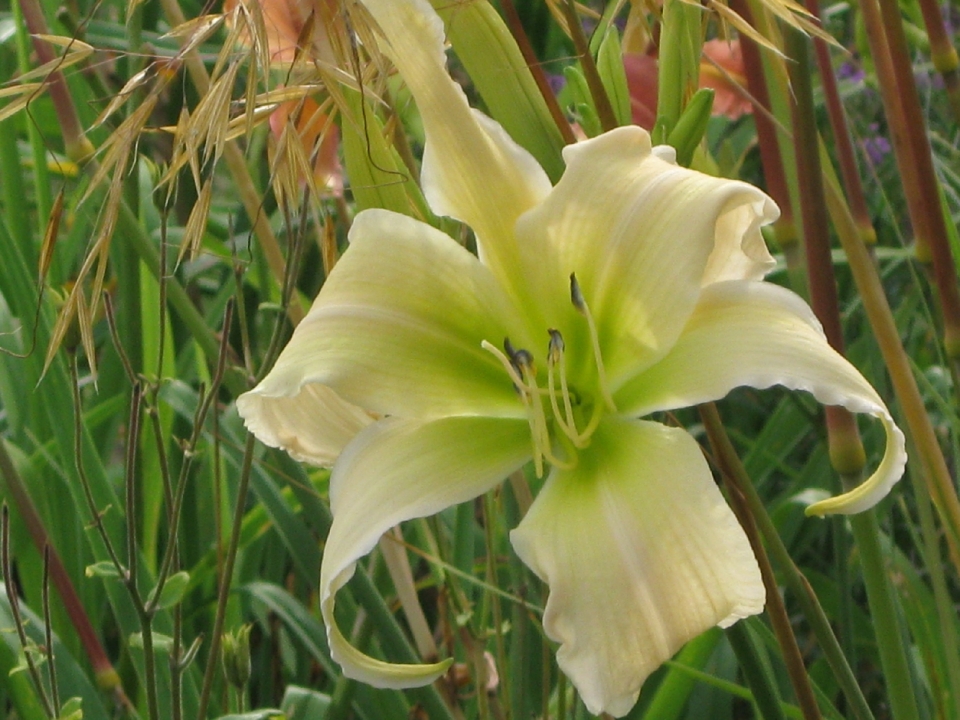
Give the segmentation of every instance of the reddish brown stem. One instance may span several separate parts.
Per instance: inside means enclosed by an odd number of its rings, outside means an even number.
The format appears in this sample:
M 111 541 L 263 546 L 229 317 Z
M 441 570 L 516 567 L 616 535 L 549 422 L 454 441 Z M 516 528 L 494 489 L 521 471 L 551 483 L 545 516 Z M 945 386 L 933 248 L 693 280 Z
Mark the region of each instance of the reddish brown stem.
M 576 3 L 572 0 L 561 0 L 560 5 L 567 23 L 569 32 L 572 40 L 602 128 L 605 132 L 616 128 L 618 124 L 614 111 L 600 77 L 599 72 L 590 51 L 588 42 L 576 10 Z
M 0 471 L 9 495 L 35 546 L 41 553 L 49 547 L 49 570 L 50 578 L 76 631 L 94 671 L 98 685 L 103 689 L 113 692 L 126 707 L 130 705 L 119 682 L 119 677 L 107 655 L 58 554 L 51 544 L 42 520 L 4 444 L 0 440 Z
M 828 46 L 824 38 L 816 37 L 813 40 L 816 59 L 826 102 L 826 106 L 834 138 L 834 143 L 849 206 L 866 243 L 873 245 L 876 241 L 876 233 L 872 223 L 856 161 L 852 140 L 845 111 L 841 100 Z M 805 0 L 806 7 L 816 18 L 820 17 L 819 0 Z
M 785 254 L 792 288 L 801 295 L 807 296 L 806 280 L 803 271 L 804 261 L 786 178 L 775 122 L 771 115 L 771 104 L 759 46 L 747 36 L 740 37 L 748 88 L 754 103 L 754 119 L 767 190 L 782 212 L 774 227 L 778 243 Z M 752 14 L 746 0 L 731 0 L 730 7 L 752 25 Z
M 58 70 L 50 73 L 45 80 L 50 97 L 53 103 L 64 141 L 64 148 L 68 157 L 75 162 L 83 162 L 93 154 L 94 148 L 84 133 L 63 74 Z M 21 11 L 29 32 L 33 35 L 33 45 L 40 63 L 44 64 L 55 61 L 56 57 L 48 43 L 37 36 L 50 34 L 44 16 L 36 0 L 20 0 Z
M 910 207 L 911 218 L 916 223 L 920 214 L 925 218 L 934 279 L 937 286 L 944 326 L 944 344 L 948 357 L 955 361 L 960 358 L 960 292 L 957 281 L 957 271 L 951 252 L 940 196 L 940 189 L 933 165 L 932 152 L 926 130 L 926 125 L 917 90 L 899 6 L 897 0 L 880 0 L 884 30 L 896 80 L 896 100 L 903 108 L 904 127 L 907 143 L 908 161 L 916 167 L 919 199 L 915 207 Z
M 826 205 L 811 84 L 807 40 L 796 31 L 787 30 L 787 46 L 791 60 L 788 64 L 793 100 L 791 107 L 794 130 L 794 143 L 803 227 L 803 236 L 807 259 L 807 273 L 813 310 L 822 324 L 828 341 L 833 348 L 842 354 L 844 345 L 837 292 L 830 247 L 829 220 Z M 853 414 L 841 407 L 827 407 L 826 418 L 831 459 L 839 473 L 850 474 L 861 472 L 865 456 Z
M 960 66 L 960 59 L 947 34 L 940 8 L 935 0 L 918 0 L 930 44 L 932 63 L 942 77 L 956 122 L 960 122 L 960 74 L 958 70 Z
M 560 132 L 565 144 L 572 144 L 576 142 L 576 138 L 549 84 L 522 24 L 512 0 L 500 0 L 510 30 L 515 40 L 552 117 Z
M 930 250 L 928 242 L 930 233 L 922 207 L 924 202 L 919 196 L 919 184 L 917 168 L 910 159 L 909 141 L 905 133 L 907 123 L 898 96 L 900 92 L 896 82 L 890 81 L 896 76 L 877 0 L 860 0 L 861 13 L 865 24 L 872 57 L 878 78 L 886 78 L 879 85 L 895 157 L 901 178 L 910 217 L 913 224 L 916 257 L 922 262 L 930 262 Z

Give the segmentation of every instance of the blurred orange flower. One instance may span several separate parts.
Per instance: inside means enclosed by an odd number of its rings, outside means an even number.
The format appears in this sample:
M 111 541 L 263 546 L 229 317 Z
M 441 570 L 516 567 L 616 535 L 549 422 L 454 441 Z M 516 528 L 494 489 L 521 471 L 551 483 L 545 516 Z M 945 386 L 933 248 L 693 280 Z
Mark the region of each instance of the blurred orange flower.
M 742 56 L 739 40 L 730 41 L 715 39 L 704 43 L 700 67 L 699 84 L 701 88 L 712 88 L 715 92 L 712 114 L 725 116 L 733 121 L 744 114 L 752 112 L 752 104 L 742 90 L 746 83 Z M 658 68 L 656 56 L 640 53 L 626 53 L 623 58 L 631 100 L 632 118 L 634 123 L 649 130 L 653 128 L 656 118 L 658 86 L 657 81 Z
M 271 60 L 277 64 L 288 65 L 295 61 L 299 44 L 307 39 L 302 37 L 308 22 L 312 18 L 313 32 L 309 40 L 308 57 L 331 64 L 333 56 L 322 16 L 336 10 L 336 0 L 224 0 L 224 12 L 231 13 L 241 1 L 248 7 L 255 2 L 262 13 Z M 319 188 L 325 188 L 335 195 L 341 195 L 343 190 L 342 168 L 338 156 L 339 130 L 328 115 L 320 111 L 320 105 L 311 98 L 283 102 L 270 116 L 270 126 L 275 138 L 279 140 L 288 121 L 302 103 L 302 107 L 295 119 L 295 127 L 306 153 L 314 159 L 314 177 Z M 249 43 L 249 34 L 244 34 L 243 41 Z

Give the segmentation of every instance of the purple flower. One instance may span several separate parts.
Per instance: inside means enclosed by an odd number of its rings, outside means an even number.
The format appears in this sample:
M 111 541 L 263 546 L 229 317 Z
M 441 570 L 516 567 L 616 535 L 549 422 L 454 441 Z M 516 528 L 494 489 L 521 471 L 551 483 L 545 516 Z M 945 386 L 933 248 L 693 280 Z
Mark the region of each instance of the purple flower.
M 837 71 L 837 76 L 840 81 L 849 81 L 853 83 L 859 83 L 863 81 L 865 77 L 865 71 L 852 61 L 841 63 Z
M 891 145 L 887 137 L 879 133 L 879 127 L 877 123 L 871 123 L 867 128 L 872 134 L 865 136 L 861 141 L 861 145 L 870 163 L 875 166 L 881 164 L 889 154 L 891 150 Z

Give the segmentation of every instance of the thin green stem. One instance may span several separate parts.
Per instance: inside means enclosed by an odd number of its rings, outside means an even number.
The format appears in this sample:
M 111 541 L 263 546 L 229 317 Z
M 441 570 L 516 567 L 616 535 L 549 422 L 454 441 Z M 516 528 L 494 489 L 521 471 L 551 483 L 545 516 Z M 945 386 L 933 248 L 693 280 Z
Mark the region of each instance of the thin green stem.
M 33 186 L 35 194 L 38 227 L 35 235 L 38 239 L 43 237 L 46 223 L 53 205 L 53 198 L 47 164 L 45 144 L 35 121 L 28 113 L 24 117 L 33 165 Z M 31 69 L 29 32 L 22 14 L 19 2 L 11 2 L 11 9 L 16 35 L 18 66 L 20 73 L 26 73 Z M 10 159 L 19 157 L 15 150 Z M 31 258 L 32 265 L 36 266 L 35 258 Z M 13 190 L 18 186 L 14 186 L 9 189 Z
M 36 233 L 31 231 L 31 222 L 29 217 L 27 204 L 23 202 L 23 186 L 24 180 L 17 141 L 25 117 L 15 116 L 0 123 L 0 192 L 5 221 L 13 237 L 30 238 Z M 16 73 L 14 64 L 6 52 L 0 55 L 0 77 L 13 77 Z M 41 213 L 40 218 L 47 217 Z
M 49 591 L 50 579 L 50 559 L 51 549 L 49 545 L 44 548 L 43 556 L 42 587 L 42 606 L 44 618 L 44 631 L 52 704 L 58 716 L 61 708 L 55 656 Z
M 793 561 L 786 547 L 746 471 L 727 434 L 715 405 L 711 403 L 699 406 L 700 411 L 714 454 L 724 471 L 726 477 L 743 496 L 771 555 L 780 569 L 782 577 L 798 602 L 842 691 L 848 700 L 853 716 L 859 720 L 874 720 L 873 714 L 834 633 L 829 620 L 807 580 Z
M 127 566 L 132 582 L 136 582 L 138 550 L 136 532 L 136 491 L 136 461 L 139 439 L 141 395 L 139 383 L 135 383 L 131 391 L 126 452 L 125 473 L 125 504 L 127 536 Z
M 100 536 L 108 555 L 118 574 L 122 578 L 126 576 L 127 571 L 122 563 L 118 554 L 103 522 L 103 511 L 97 505 L 88 477 L 84 468 L 82 432 L 83 428 L 82 409 L 82 403 L 79 390 L 80 384 L 77 366 L 78 361 L 75 352 L 71 352 L 68 363 L 73 394 L 74 414 L 74 458 L 75 466 L 89 511 L 91 515 L 91 521 Z
M 153 647 L 152 624 L 152 612 L 144 604 L 138 587 L 137 572 L 138 548 L 136 532 L 136 471 L 140 429 L 141 389 L 139 383 L 135 383 L 131 391 L 125 469 L 125 505 L 127 536 L 127 568 L 123 576 L 140 621 L 144 655 L 144 681 L 147 692 L 148 717 L 152 720 L 159 720 L 159 706 L 157 686 L 156 663 Z
M 49 543 L 49 538 L 40 516 L 12 459 L 7 451 L 5 443 L 0 439 L 0 475 L 3 479 L 6 492 L 13 501 L 18 515 L 26 527 L 36 548 L 41 551 L 45 547 L 49 547 L 50 576 L 92 666 L 99 686 L 117 693 L 123 704 L 130 704 L 121 688 L 119 678 L 108 657 L 73 585 L 58 553 Z
M 206 716 L 216 670 L 219 666 L 219 655 L 228 598 L 239 545 L 254 455 L 255 437 L 248 433 L 245 444 L 230 541 L 222 573 L 219 578 L 217 607 L 208 658 L 204 674 L 198 712 L 198 720 L 202 720 Z
M 944 634 L 943 647 L 949 680 L 949 692 L 942 710 L 944 716 L 960 717 L 960 645 L 958 645 L 957 622 L 953 602 L 948 589 L 941 548 L 940 537 L 935 524 L 929 497 L 926 493 L 922 480 L 912 473 L 910 478 L 920 523 L 920 530 L 923 543 L 924 566 L 929 573 L 941 629 Z
M 919 720 L 920 716 L 912 682 L 912 675 L 903 641 L 903 632 L 894 601 L 893 590 L 889 582 L 880 542 L 880 533 L 875 510 L 872 509 L 850 517 L 850 522 L 859 552 L 872 620 L 884 675 L 885 686 L 891 705 L 892 717 L 898 720 Z M 856 484 L 863 478 L 856 476 L 848 479 L 847 486 Z
M 758 563 L 766 594 L 766 611 L 775 635 L 795 693 L 802 710 L 805 720 L 819 720 L 821 715 L 785 605 L 770 561 L 751 511 L 743 496 L 734 484 L 729 494 L 731 505 L 747 537 Z M 721 471 L 730 486 L 729 479 L 733 472 L 728 466 L 728 459 L 717 456 Z M 753 678 L 754 682 L 762 682 L 762 678 Z
M 257 189 L 249 172 L 242 152 L 234 140 L 225 142 L 223 149 L 223 157 L 236 185 L 242 203 L 251 223 L 261 248 L 276 279 L 281 282 L 284 277 L 286 264 L 283 253 L 270 225 L 262 204 L 262 195 Z M 202 96 L 206 94 L 210 86 L 210 77 L 197 50 L 187 52 L 185 60 L 188 72 L 197 91 Z M 177 0 L 160 0 L 163 11 L 171 25 L 178 26 L 184 23 L 186 19 Z M 287 303 L 286 310 L 292 322 L 296 325 L 304 314 L 303 307 L 297 302 Z
M 740 622 L 726 629 L 726 636 L 736 656 L 741 670 L 752 693 L 761 717 L 765 720 L 785 720 L 780 699 L 772 679 L 763 664 L 745 623 Z M 818 710 L 815 715 L 805 717 L 820 717 Z
M 3 502 L 0 520 L 0 568 L 11 613 L 29 673 L 46 711 L 48 717 L 55 717 L 57 714 L 43 684 L 39 670 L 35 662 L 19 609 L 19 602 L 16 589 L 13 582 L 10 560 L 9 511 L 7 504 Z
M 203 398 L 193 419 L 193 431 L 191 437 L 184 450 L 184 459 L 175 491 L 174 504 L 170 514 L 172 524 L 170 530 L 172 538 L 168 545 L 162 562 L 153 594 L 153 601 L 148 609 L 153 612 L 178 555 L 178 544 L 175 539 L 183 504 L 189 475 L 197 445 L 202 435 L 205 419 L 219 392 L 226 368 L 229 343 L 229 330 L 233 314 L 233 301 L 231 297 L 225 309 L 220 351 L 216 368 L 209 391 L 203 394 Z
M 838 299 L 830 251 L 828 217 L 816 126 L 807 38 L 796 31 L 787 30 L 786 46 L 791 59 L 790 72 L 794 103 L 794 136 L 812 305 L 830 344 L 838 352 L 843 353 L 843 341 Z M 919 720 L 916 698 L 913 691 L 906 654 L 879 543 L 879 530 L 872 510 L 850 518 L 860 554 L 871 612 L 879 629 L 876 636 L 894 718 L 901 720 Z M 865 464 L 865 454 L 854 417 L 848 410 L 833 406 L 826 409 L 828 439 L 832 466 L 848 481 L 859 481 Z

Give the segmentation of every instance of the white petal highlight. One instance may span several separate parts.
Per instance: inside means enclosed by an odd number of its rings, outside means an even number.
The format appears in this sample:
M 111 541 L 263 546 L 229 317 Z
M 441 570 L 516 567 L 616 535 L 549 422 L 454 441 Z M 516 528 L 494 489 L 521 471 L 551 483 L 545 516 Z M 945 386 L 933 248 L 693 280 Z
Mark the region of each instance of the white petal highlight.
M 572 680 L 590 712 L 623 716 L 634 706 L 644 679 L 688 640 L 715 625 L 727 626 L 739 619 L 762 611 L 765 595 L 757 564 L 744 534 L 716 486 L 698 445 L 685 431 L 646 421 L 604 420 L 574 471 L 554 472 L 511 539 L 520 558 L 551 586 L 543 622 L 547 635 L 561 644 L 557 657 L 560 667 Z
M 306 318 L 301 322 L 271 371 L 255 389 L 241 397 L 238 406 L 250 429 L 264 441 L 310 455 L 301 448 L 327 446 L 329 393 L 320 390 L 301 397 L 303 389 L 311 385 L 327 386 L 344 400 L 376 414 L 426 418 L 459 415 L 525 417 L 525 410 L 501 364 L 480 346 L 483 339 L 499 345 L 507 335 L 519 343 L 526 342 L 522 325 L 489 269 L 445 234 L 408 217 L 384 210 L 368 210 L 358 215 L 350 232 L 351 245 L 327 280 Z M 316 412 L 315 420 L 300 424 L 304 417 Z
M 519 215 L 539 202 L 551 188 L 550 180 L 531 154 L 515 143 L 498 123 L 470 108 L 464 93 L 447 72 L 443 47 L 444 33 L 442 21 L 426 0 L 365 0 L 365 5 L 378 24 L 386 40 L 381 49 L 394 63 L 413 94 L 420 112 L 426 135 L 422 183 L 426 198 L 436 213 L 454 217 L 468 224 L 476 233 L 481 257 L 511 290 L 523 292 L 515 284 L 517 251 L 512 226 Z
M 435 514 L 444 508 L 482 495 L 530 459 L 530 443 L 527 422 L 481 418 L 450 418 L 426 422 L 388 418 L 365 429 L 343 452 L 331 475 L 330 497 L 334 520 L 325 546 L 321 568 L 320 600 L 332 656 L 342 666 L 345 675 L 378 687 L 403 688 L 428 684 L 445 671 L 450 661 L 424 665 L 393 664 L 367 656 L 349 644 L 336 625 L 334 617 L 335 595 L 354 574 L 357 560 L 371 551 L 385 531 L 405 520 Z
M 744 183 L 715 178 L 680 167 L 651 147 L 649 134 L 637 126 L 620 128 L 564 149 L 567 170 L 545 201 L 518 220 L 517 231 L 529 284 L 548 325 L 560 328 L 566 338 L 578 325 L 569 301 L 568 276 L 574 272 L 596 318 L 610 381 L 615 387 L 665 354 L 676 340 L 698 299 L 702 285 L 718 277 L 737 274 L 754 277 L 773 265 L 758 229 L 778 216 L 776 205 L 760 191 Z
M 803 300 L 788 290 L 763 282 L 725 282 L 706 287 L 697 308 L 670 354 L 621 389 L 615 397 L 623 414 L 641 416 L 656 411 L 685 407 L 722 398 L 735 387 L 746 386 L 762 389 L 777 385 L 809 392 L 822 404 L 843 406 L 855 413 L 870 413 L 882 422 L 887 436 L 885 454 L 875 473 L 853 491 L 808 506 L 807 514 L 856 513 L 874 506 L 902 476 L 906 461 L 904 437 L 878 394 L 857 369 L 828 345 L 817 319 Z
M 237 408 L 248 430 L 267 446 L 284 449 L 296 460 L 323 467 L 331 467 L 343 449 L 361 430 L 374 421 L 373 417 L 362 409 L 343 400 L 327 386 L 308 384 L 299 389 L 294 395 L 284 398 L 271 398 L 261 393 L 262 386 L 237 398 Z

